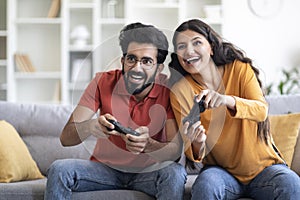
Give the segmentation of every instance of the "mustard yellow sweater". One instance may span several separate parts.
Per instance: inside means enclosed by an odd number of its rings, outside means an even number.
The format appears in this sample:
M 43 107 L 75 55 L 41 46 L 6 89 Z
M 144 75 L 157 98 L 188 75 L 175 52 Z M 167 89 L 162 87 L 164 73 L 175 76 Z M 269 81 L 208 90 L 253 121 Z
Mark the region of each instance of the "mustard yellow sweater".
M 268 106 L 263 96 L 260 86 L 250 65 L 239 61 L 234 62 L 226 65 L 223 77 L 223 84 L 219 90 L 220 93 L 233 96 L 236 102 L 236 112 L 234 117 L 225 106 L 214 109 L 210 109 L 201 114 L 201 122 L 206 130 L 207 137 L 205 154 L 203 160 L 204 164 L 221 166 L 234 176 L 242 183 L 247 184 L 266 167 L 276 163 L 285 163 L 280 156 L 274 151 L 271 141 L 267 144 L 257 136 L 257 123 L 266 119 L 268 111 Z M 178 126 L 182 125 L 181 121 L 187 114 L 190 110 L 193 104 L 193 98 L 195 94 L 199 94 L 203 88 L 198 84 L 189 75 L 183 78 L 172 87 L 171 102 Z M 186 137 L 182 134 L 185 144 L 185 152 L 187 157 L 193 161 L 199 162 L 201 159 L 195 158 L 191 148 L 191 144 Z

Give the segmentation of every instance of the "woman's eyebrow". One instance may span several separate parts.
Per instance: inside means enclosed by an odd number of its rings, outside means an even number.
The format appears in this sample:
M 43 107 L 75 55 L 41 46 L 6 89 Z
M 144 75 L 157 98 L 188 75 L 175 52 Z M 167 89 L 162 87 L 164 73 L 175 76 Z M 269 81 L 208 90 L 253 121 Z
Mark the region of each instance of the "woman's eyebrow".
M 199 39 L 202 40 L 203 38 L 204 37 L 197 36 L 193 38 L 192 37 L 192 41 Z

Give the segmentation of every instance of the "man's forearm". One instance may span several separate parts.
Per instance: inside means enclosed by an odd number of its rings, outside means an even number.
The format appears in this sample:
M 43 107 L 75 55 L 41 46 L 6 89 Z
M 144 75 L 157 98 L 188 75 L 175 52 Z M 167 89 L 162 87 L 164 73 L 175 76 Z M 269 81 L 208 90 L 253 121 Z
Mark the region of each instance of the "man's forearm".
M 77 145 L 81 143 L 88 137 L 92 134 L 89 132 L 88 123 L 90 122 L 86 121 L 84 122 L 69 122 L 65 127 L 60 137 L 61 144 L 64 146 L 72 146 Z
M 170 142 L 162 143 L 152 139 L 151 137 L 150 140 L 145 149 L 143 152 L 148 154 L 155 159 L 160 162 L 163 161 L 168 161 L 172 160 L 173 161 L 177 160 L 180 156 L 182 151 L 182 146 L 180 146 L 180 144 L 176 142 Z

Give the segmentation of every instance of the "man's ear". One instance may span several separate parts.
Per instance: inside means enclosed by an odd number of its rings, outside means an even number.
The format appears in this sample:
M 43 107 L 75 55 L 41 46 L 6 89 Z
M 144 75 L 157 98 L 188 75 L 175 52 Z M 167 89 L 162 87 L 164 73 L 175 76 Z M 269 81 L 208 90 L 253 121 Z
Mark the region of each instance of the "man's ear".
M 162 72 L 164 68 L 164 64 L 159 64 L 157 70 L 158 73 L 157 74 L 161 73 Z
M 121 63 L 123 67 L 124 64 L 124 56 L 121 57 Z

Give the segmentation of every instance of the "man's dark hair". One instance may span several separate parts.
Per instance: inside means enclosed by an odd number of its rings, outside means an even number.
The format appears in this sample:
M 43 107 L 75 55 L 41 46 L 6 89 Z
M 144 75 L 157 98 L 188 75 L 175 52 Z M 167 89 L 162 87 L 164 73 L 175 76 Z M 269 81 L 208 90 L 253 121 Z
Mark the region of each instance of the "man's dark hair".
M 167 38 L 164 33 L 156 28 L 152 25 L 146 25 L 139 22 L 135 23 L 133 23 L 126 26 L 120 31 L 119 39 L 119 43 L 121 47 L 124 57 L 127 53 L 128 45 L 132 42 L 143 43 L 152 44 L 157 47 L 158 51 L 157 60 L 158 64 L 160 64 L 164 62 L 168 53 L 168 48 L 169 46 Z

